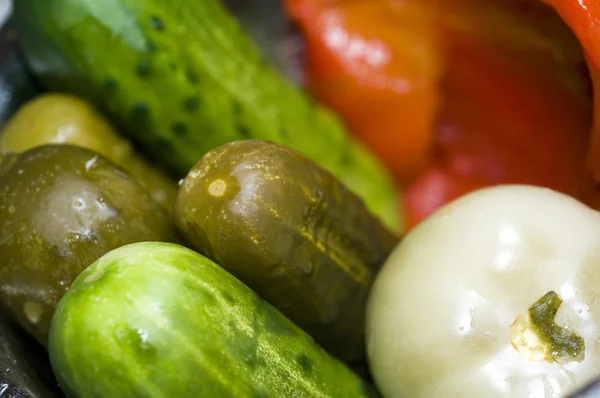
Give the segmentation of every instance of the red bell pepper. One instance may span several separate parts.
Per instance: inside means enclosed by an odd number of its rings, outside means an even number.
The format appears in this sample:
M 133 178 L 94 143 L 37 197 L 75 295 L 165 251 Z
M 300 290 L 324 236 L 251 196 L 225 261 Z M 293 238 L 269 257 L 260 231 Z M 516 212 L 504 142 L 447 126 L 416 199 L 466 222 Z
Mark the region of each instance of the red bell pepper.
M 594 0 L 542 0 L 546 3 L 553 7 L 571 28 L 578 38 L 585 52 L 596 96 L 600 93 L 600 3 Z M 588 165 L 592 171 L 596 182 L 600 182 L 600 101 L 596 100 L 594 104 L 594 121 L 589 150 L 587 156 L 587 161 Z
M 523 1 L 405 0 L 403 8 L 394 8 L 395 0 L 287 0 L 307 37 L 309 54 L 309 78 L 311 92 L 339 112 L 348 121 L 351 131 L 361 137 L 379 154 L 402 181 L 419 169 L 409 156 L 406 164 L 396 158 L 402 154 L 409 155 L 416 147 L 406 143 L 419 132 L 420 146 L 417 155 L 429 160 L 428 165 L 405 191 L 408 222 L 414 225 L 440 206 L 455 198 L 480 187 L 502 183 L 525 183 L 549 187 L 566 193 L 590 203 L 597 201 L 596 189 L 584 163 L 591 122 L 591 100 L 586 90 L 585 59 L 576 39 L 552 9 L 540 2 Z M 365 76 L 376 76 L 381 70 L 368 66 L 342 69 L 338 65 L 350 65 L 348 48 L 341 50 L 318 44 L 325 42 L 332 26 L 348 33 L 349 37 L 367 37 L 390 48 L 405 49 L 411 39 L 426 52 L 430 65 L 426 97 L 412 92 L 401 94 L 387 91 L 386 101 L 374 101 L 371 87 L 363 81 Z M 415 48 L 411 51 L 394 51 L 387 63 L 397 71 L 418 65 Z M 419 23 L 388 25 L 397 18 L 409 18 L 411 12 L 427 21 L 425 35 Z M 420 81 L 417 73 L 406 74 L 406 78 Z M 419 121 L 419 129 L 415 130 L 413 120 Z M 337 91 L 333 87 L 346 89 Z
M 285 0 L 290 14 L 298 22 L 306 40 L 308 53 L 307 74 L 308 89 L 316 97 L 339 113 L 354 134 L 376 153 L 400 181 L 407 181 L 423 168 L 429 159 L 434 136 L 435 115 L 439 104 L 438 82 L 441 73 L 440 56 L 434 41 L 435 34 L 430 8 L 413 2 L 326 0 Z
M 437 151 L 436 162 L 406 190 L 407 216 L 412 226 L 442 205 L 466 193 L 486 186 L 503 183 L 523 183 L 549 187 L 589 202 L 595 194 L 595 189 L 584 162 L 590 120 L 588 108 L 572 98 L 568 90 L 550 77 L 535 73 L 536 64 L 515 64 L 509 56 L 469 39 L 460 45 L 455 42 L 447 68 L 448 73 L 443 90 L 446 104 L 438 123 L 436 146 Z M 432 192 L 436 192 L 436 200 L 428 204 L 423 198 L 432 197 Z

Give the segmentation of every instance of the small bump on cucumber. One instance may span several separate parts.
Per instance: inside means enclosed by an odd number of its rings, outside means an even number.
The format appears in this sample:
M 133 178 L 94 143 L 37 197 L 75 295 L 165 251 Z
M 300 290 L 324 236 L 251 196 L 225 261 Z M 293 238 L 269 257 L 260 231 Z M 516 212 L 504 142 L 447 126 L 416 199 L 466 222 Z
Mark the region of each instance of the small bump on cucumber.
M 144 116 L 144 117 L 148 116 L 149 110 L 147 103 L 140 101 L 138 101 L 133 105 L 132 109 L 132 113 L 136 116 Z
M 161 138 L 160 137 L 156 139 L 156 147 L 167 152 L 169 152 L 173 150 L 171 141 L 167 139 Z
M 149 23 L 152 28 L 153 29 L 157 31 L 164 31 L 164 24 L 163 19 L 158 16 L 154 15 L 150 17 L 149 22 Z
M 239 101 L 233 101 L 232 106 L 233 113 L 235 117 L 239 119 L 241 115 L 243 110 L 242 105 Z
M 233 296 L 230 294 L 226 292 L 224 292 L 223 295 L 224 300 L 231 305 L 235 304 L 235 300 Z
M 147 59 L 143 59 L 138 64 L 136 72 L 139 77 L 144 78 L 150 75 L 150 64 L 148 60 Z
M 185 99 L 184 104 L 184 110 L 189 113 L 193 113 L 197 110 L 199 105 L 199 101 L 197 97 L 189 97 Z
M 131 109 L 131 120 L 135 123 L 140 127 L 148 125 L 149 121 L 149 114 L 150 110 L 148 104 L 142 101 L 139 101 L 134 103 Z
M 150 40 L 146 43 L 146 48 L 148 52 L 153 52 L 157 50 L 157 46 L 155 42 Z
M 241 330 L 235 322 L 231 321 L 229 325 L 230 330 L 234 332 L 235 337 L 232 342 L 231 347 L 232 352 L 242 361 L 244 362 L 254 369 L 265 365 L 264 359 L 257 356 L 259 348 L 256 337 L 251 335 Z M 259 333 L 260 328 L 254 329 L 256 333 Z
M 190 69 L 188 69 L 186 73 L 186 81 L 192 85 L 197 85 L 199 82 L 199 78 L 198 73 Z
M 188 131 L 188 129 L 186 125 L 182 122 L 176 122 L 172 124 L 171 129 L 175 136 L 179 137 L 183 137 L 187 135 Z
M 243 124 L 239 124 L 237 127 L 238 132 L 241 138 L 243 139 L 247 139 L 251 138 L 251 134 L 249 130 Z
M 112 91 L 117 88 L 117 83 L 116 79 L 110 76 L 108 78 L 107 76 L 104 82 L 104 86 L 107 90 Z
M 306 374 L 310 374 L 312 371 L 312 363 L 307 355 L 303 353 L 299 353 L 297 357 L 297 361 L 298 363 Z

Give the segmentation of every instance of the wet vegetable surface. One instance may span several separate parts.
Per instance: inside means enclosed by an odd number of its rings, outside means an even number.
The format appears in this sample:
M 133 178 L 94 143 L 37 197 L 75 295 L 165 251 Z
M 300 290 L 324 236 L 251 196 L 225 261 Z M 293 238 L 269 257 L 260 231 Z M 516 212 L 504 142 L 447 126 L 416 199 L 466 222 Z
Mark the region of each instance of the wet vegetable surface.
M 177 225 L 193 247 L 205 254 L 240 279 L 310 334 L 331 353 L 346 361 L 364 360 L 364 312 L 368 293 L 375 275 L 399 239 L 367 210 L 363 202 L 331 174 L 300 153 L 277 144 L 263 141 L 247 140 L 235 142 L 216 148 L 203 157 L 183 180 L 175 209 L 175 217 Z
M 586 385 L 600 374 L 600 292 L 597 287 L 600 282 L 600 214 L 572 198 L 548 189 L 526 186 L 505 186 L 485 189 L 466 196 L 440 209 L 410 233 L 391 255 L 375 281 L 367 311 L 367 350 L 373 375 L 383 394 L 388 397 L 465 397 L 563 397 Z
M 49 349 L 53 368 L 68 397 L 147 398 L 245 397 L 300 398 L 373 398 L 377 396 L 371 385 L 359 378 L 338 360 L 329 355 L 298 327 L 250 289 L 209 259 L 193 251 L 177 245 L 152 242 L 144 242 L 126 246 L 109 252 L 85 270 L 59 304 L 51 327 Z
M 139 153 L 132 143 L 118 133 L 103 116 L 100 112 L 87 102 L 77 97 L 58 93 L 45 93 L 23 104 L 6 123 L 0 136 L 0 150 L 20 152 L 45 144 L 71 144 L 90 149 L 112 161 L 122 167 L 136 179 L 151 195 L 159 203 L 168 211 L 172 210 L 177 192 L 177 185 L 165 172 Z
M 69 145 L 49 145 L 35 148 L 20 155 L 4 153 L 0 160 L 0 277 L 0 299 L 18 323 L 45 345 L 48 326 L 56 303 L 68 289 L 71 283 L 82 270 L 106 252 L 125 244 L 146 240 L 171 241 L 176 237 L 170 218 L 142 187 L 127 174 L 112 163 L 92 151 Z

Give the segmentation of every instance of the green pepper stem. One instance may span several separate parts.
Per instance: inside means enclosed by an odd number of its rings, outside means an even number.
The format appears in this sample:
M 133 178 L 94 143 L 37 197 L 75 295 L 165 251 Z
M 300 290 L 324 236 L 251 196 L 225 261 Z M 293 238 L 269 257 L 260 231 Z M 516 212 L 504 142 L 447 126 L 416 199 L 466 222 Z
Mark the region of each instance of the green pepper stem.
M 563 302 L 555 291 L 550 291 L 533 304 L 528 310 L 528 317 L 519 316 L 511 326 L 511 341 L 516 350 L 522 353 L 532 360 L 545 360 L 549 362 L 575 361 L 582 362 L 585 356 L 585 348 L 584 339 L 568 328 L 557 325 L 555 319 L 557 312 Z

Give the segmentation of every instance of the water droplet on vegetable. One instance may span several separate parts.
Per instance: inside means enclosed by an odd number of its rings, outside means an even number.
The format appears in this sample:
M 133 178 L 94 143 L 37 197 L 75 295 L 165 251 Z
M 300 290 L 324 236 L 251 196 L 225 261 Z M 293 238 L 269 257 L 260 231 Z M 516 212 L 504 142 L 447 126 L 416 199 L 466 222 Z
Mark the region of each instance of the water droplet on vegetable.
M 11 204 L 8 208 L 8 212 L 11 214 L 13 214 L 17 211 L 16 210 L 15 206 Z
M 156 347 L 151 343 L 149 334 L 147 330 L 140 328 L 136 329 L 133 329 L 129 332 L 132 334 L 131 341 L 140 354 L 147 358 L 153 357 L 156 353 Z
M 142 329 L 138 329 L 138 334 L 140 335 L 141 341 L 145 343 L 148 342 L 148 332 Z
M 85 171 L 87 172 L 93 167 L 94 167 L 98 159 L 98 156 L 96 155 L 89 160 L 85 163 Z
M 471 308 L 469 309 L 470 319 L 470 325 L 469 325 L 471 329 L 475 328 L 476 324 L 475 315 L 475 308 Z

